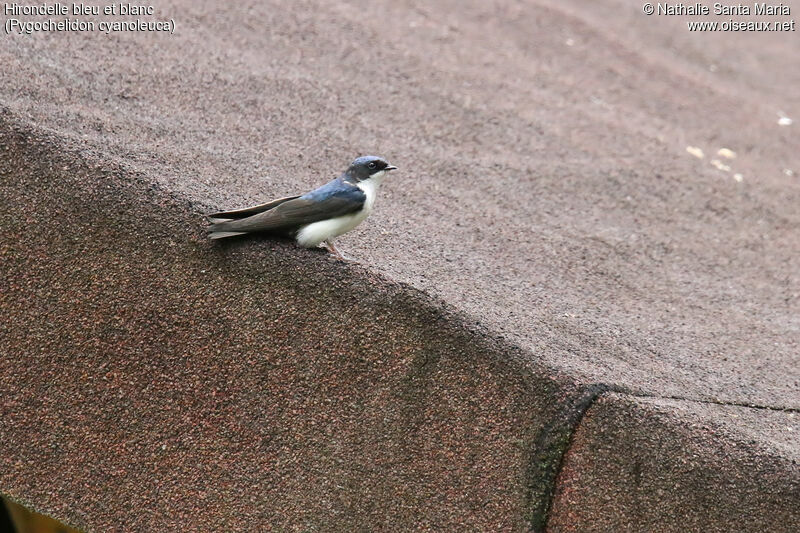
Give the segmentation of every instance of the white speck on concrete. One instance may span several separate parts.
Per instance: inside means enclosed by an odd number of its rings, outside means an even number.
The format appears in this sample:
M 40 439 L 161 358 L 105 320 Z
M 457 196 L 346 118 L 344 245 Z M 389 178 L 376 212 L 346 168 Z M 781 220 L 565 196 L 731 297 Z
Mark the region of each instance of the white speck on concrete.
M 691 146 L 687 146 L 686 151 L 690 154 L 700 159 L 704 158 L 704 154 L 702 149 L 698 147 Z
M 731 170 L 731 167 L 722 163 L 720 160 L 716 159 L 712 160 L 711 159 L 711 164 L 716 168 L 723 171 L 728 172 Z

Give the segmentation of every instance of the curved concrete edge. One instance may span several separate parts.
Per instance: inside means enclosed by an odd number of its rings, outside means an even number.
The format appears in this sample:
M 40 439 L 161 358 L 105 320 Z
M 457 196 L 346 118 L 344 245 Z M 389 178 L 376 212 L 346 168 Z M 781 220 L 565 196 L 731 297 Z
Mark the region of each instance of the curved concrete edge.
M 702 403 L 691 401 L 636 397 L 624 394 L 611 393 L 602 396 L 588 409 L 573 435 L 559 474 L 547 528 L 550 532 L 605 531 L 789 532 L 800 530 L 800 470 L 796 445 L 800 424 L 798 413 Z M 745 434 L 741 428 L 753 427 L 753 433 Z
M 11 355 L 0 362 L 0 440 L 5 443 L 0 472 L 0 494 L 87 531 L 194 529 L 249 530 L 260 523 L 287 529 L 541 530 L 550 512 L 552 529 L 573 505 L 560 492 L 550 511 L 554 481 L 566 447 L 573 444 L 561 470 L 562 487 L 588 421 L 605 399 L 592 405 L 605 386 L 582 386 L 466 321 L 421 292 L 281 242 L 242 241 L 217 248 L 203 237 L 196 206 L 163 190 L 121 164 L 81 149 L 0 112 L 0 194 L 7 213 L 0 249 L 0 309 L 8 319 L 0 323 L 0 350 Z M 630 424 L 649 413 L 646 403 L 631 405 L 634 416 L 613 418 L 614 430 L 621 440 L 635 430 Z M 666 415 L 656 424 L 670 437 L 676 454 L 693 433 L 669 433 L 673 415 Z
M 281 242 L 242 241 L 219 247 L 207 241 L 192 206 L 99 154 L 84 152 L 0 113 L 0 196 L 6 211 L 0 250 L 0 308 L 7 319 L 0 326 L 0 377 L 2 462 L 0 466 L 0 494 L 85 531 L 124 530 L 249 530 L 269 525 L 278 529 L 526 530 L 543 520 L 539 498 L 549 498 L 560 452 L 544 451 L 565 442 L 568 436 L 541 429 L 562 417 L 561 408 L 583 393 L 576 384 L 552 371 L 531 366 L 514 348 L 467 325 L 420 292 L 383 280 L 366 271 Z M 531 457 L 550 457 L 553 463 L 531 479 Z

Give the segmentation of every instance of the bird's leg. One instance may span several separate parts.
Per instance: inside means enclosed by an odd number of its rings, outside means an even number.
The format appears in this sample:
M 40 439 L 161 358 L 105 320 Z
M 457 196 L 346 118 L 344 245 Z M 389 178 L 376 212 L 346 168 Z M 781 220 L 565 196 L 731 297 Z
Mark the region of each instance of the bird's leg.
M 345 256 L 335 247 L 332 240 L 329 239 L 323 242 L 328 251 L 338 259 L 345 262 L 356 262 L 356 261 Z

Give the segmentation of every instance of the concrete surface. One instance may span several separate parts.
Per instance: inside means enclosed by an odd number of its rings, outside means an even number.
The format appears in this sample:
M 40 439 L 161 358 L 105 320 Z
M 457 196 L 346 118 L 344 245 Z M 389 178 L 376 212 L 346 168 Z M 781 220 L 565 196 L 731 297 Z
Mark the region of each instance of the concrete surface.
M 167 516 L 147 507 L 160 500 L 151 446 L 168 427 L 189 432 L 212 404 L 197 408 L 197 414 L 165 413 L 152 430 L 144 423 L 127 437 L 115 434 L 121 408 L 115 401 L 137 390 L 143 402 L 129 407 L 131 420 L 143 420 L 170 395 L 169 386 L 186 387 L 172 400 L 195 413 L 190 400 L 202 391 L 233 387 L 244 424 L 295 425 L 298 411 L 312 419 L 343 411 L 347 400 L 269 413 L 252 395 L 272 390 L 279 406 L 303 396 L 301 381 L 339 369 L 341 395 L 356 387 L 373 437 L 391 435 L 376 454 L 394 458 L 393 441 L 409 443 L 397 466 L 375 469 L 373 482 L 343 486 L 341 499 L 326 505 L 320 497 L 322 479 L 360 479 L 356 464 L 376 458 L 357 445 L 361 415 L 351 412 L 331 433 L 351 435 L 345 455 L 332 455 L 331 464 L 319 442 L 296 448 L 314 457 L 247 474 L 228 474 L 231 490 L 209 504 L 209 517 L 230 526 L 236 513 L 292 516 L 297 529 L 340 519 L 389 529 L 388 516 L 406 516 L 410 526 L 455 528 L 459 519 L 465 529 L 544 527 L 557 460 L 585 408 L 592 414 L 592 383 L 637 395 L 752 407 L 748 420 L 728 422 L 732 436 L 756 432 L 771 442 L 779 457 L 798 451 L 783 423 L 771 424 L 760 416 L 789 417 L 800 408 L 800 227 L 797 126 L 778 126 L 778 112 L 800 118 L 797 34 L 687 33 L 683 18 L 643 17 L 639 4 L 600 2 L 158 2 L 157 13 L 178 23 L 176 34 L 3 36 L 0 50 L 4 196 L 4 282 L 20 293 L 2 292 L 7 413 L 33 409 L 36 393 L 53 403 L 40 416 L 63 424 L 65 400 L 87 434 L 73 435 L 74 454 L 87 458 L 109 438 L 119 446 L 139 433 L 148 451 L 123 457 L 111 469 L 139 469 L 130 486 L 106 485 L 93 496 L 66 482 L 52 495 L 34 494 L 21 480 L 51 448 L 24 448 L 40 425 L 6 422 L 3 434 L 17 445 L 0 490 L 71 517 L 81 525 L 102 527 L 127 510 L 110 506 L 111 493 L 121 496 L 139 491 L 141 528 L 196 514 L 199 501 L 179 489 L 215 470 L 207 459 L 181 454 Z M 284 243 L 247 240 L 217 248 L 203 241 L 199 227 L 204 210 L 238 206 L 307 189 L 333 176 L 356 154 L 380 153 L 402 169 L 385 185 L 368 225 L 341 240 L 347 253 L 363 260 L 360 267 L 346 267 Z M 85 369 L 104 368 L 132 375 L 128 392 L 116 382 L 95 406 L 78 394 Z M 232 493 L 301 471 L 309 478 L 278 486 L 288 492 L 234 505 Z M 248 368 L 289 365 L 300 352 L 309 364 L 301 377 L 240 380 Z M 475 430 L 479 411 L 486 408 L 507 431 L 475 442 L 455 436 Z M 361 390 L 347 367 L 354 352 L 376 364 Z M 434 372 L 420 381 L 410 361 L 436 352 L 445 376 Z M 416 500 L 402 513 L 392 491 L 406 490 L 441 498 L 421 509 Z M 378 430 L 380 413 L 412 387 L 391 431 Z M 463 470 L 497 446 L 482 474 L 466 475 Z M 304 340 L 263 348 L 283 328 Z M 762 517 L 779 516 L 787 501 L 763 500 Z M 426 442 L 437 455 L 427 467 L 413 464 Z M 695 437 L 695 432 L 665 429 L 679 448 Z M 340 309 L 361 335 L 342 336 Z M 235 411 L 222 417 L 232 437 L 240 432 Z M 462 340 L 440 348 L 438 326 Z M 444 454 L 443 436 L 456 437 L 459 454 Z M 786 477 L 797 479 L 796 463 L 783 462 Z M 715 458 L 718 449 L 697 437 L 700 446 Z M 614 429 L 621 440 L 634 431 L 626 425 Z M 735 160 L 715 154 L 722 147 L 736 152 Z M 318 434 L 313 424 L 298 432 L 308 438 Z M 437 321 L 414 318 L 418 306 Z M 265 330 L 262 314 L 282 326 Z M 65 382 L 51 385 L 63 365 Z M 738 475 L 735 461 L 721 475 Z M 108 422 L 98 438 L 97 417 Z M 419 392 L 433 386 L 437 400 Z M 367 334 L 379 344 L 359 345 Z M 699 146 L 703 160 L 686 151 Z
M 527 369 L 509 346 L 481 331 L 466 331 L 457 319 L 412 289 L 378 279 L 366 269 L 341 265 L 320 253 L 256 241 L 227 247 L 214 247 L 197 226 L 187 204 L 106 162 L 89 162 L 51 138 L 35 138 L 0 118 L 2 196 L 8 217 L 4 230 L 18 238 L 2 240 L 2 308 L 9 320 L 1 322 L 0 394 L 2 398 L 0 486 L 8 497 L 87 531 L 246 531 L 467 530 L 524 530 L 530 520 L 540 521 L 569 427 L 560 426 L 563 406 L 582 393 L 576 383 L 552 373 Z M 531 472 L 533 458 L 547 463 Z
M 742 531 L 789 531 L 800 526 L 800 478 L 797 474 L 799 456 L 797 442 L 800 420 L 796 415 L 734 406 L 709 405 L 680 400 L 639 399 L 613 394 L 601 398 L 585 414 L 565 457 L 548 523 L 551 532 L 636 531 L 694 531 L 717 532 Z

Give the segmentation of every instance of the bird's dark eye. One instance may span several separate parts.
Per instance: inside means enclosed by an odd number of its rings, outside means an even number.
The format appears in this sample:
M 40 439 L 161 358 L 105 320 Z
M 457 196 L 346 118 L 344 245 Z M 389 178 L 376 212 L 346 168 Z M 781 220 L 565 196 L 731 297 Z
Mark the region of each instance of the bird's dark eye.
M 372 162 L 368 164 L 368 167 L 371 168 L 375 168 L 376 166 L 377 165 L 373 162 Z

